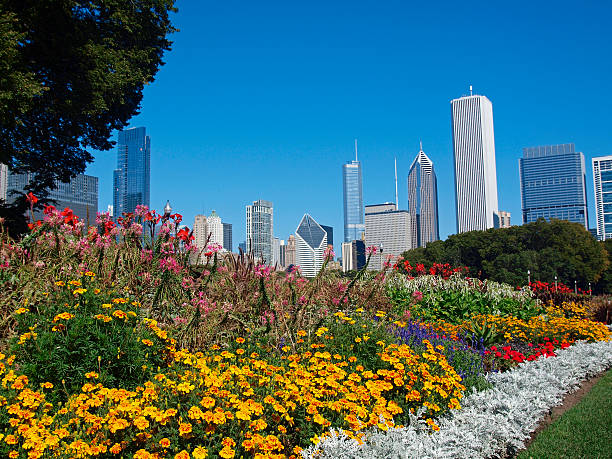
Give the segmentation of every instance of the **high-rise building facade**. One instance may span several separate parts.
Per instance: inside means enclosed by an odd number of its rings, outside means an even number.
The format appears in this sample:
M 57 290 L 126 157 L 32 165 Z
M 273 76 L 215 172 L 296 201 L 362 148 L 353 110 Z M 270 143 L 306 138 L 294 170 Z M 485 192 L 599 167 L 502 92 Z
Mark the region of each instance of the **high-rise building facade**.
M 119 132 L 117 151 L 117 167 L 114 172 L 113 179 L 113 205 L 115 217 L 119 217 L 126 212 L 134 212 L 137 205 L 143 205 L 150 206 L 150 137 L 146 135 L 146 128 L 138 127 Z
M 208 231 L 210 235 L 210 239 L 209 243 L 213 244 L 217 244 L 223 247 L 223 225 L 220 216 L 213 210 L 207 220 L 208 227 Z
M 593 176 L 595 197 L 596 223 L 596 232 L 598 240 L 604 240 L 612 238 L 612 155 L 608 156 L 596 157 L 592 159 Z
M 223 226 L 223 246 L 227 251 L 232 252 L 233 250 L 233 244 L 232 237 L 233 229 L 232 224 L 223 222 L 222 224 Z
M 323 229 L 309 214 L 305 214 L 302 219 L 296 231 L 296 263 L 301 269 L 303 275 L 309 277 L 314 277 L 320 270 L 324 262 L 324 253 L 327 248 L 327 233 Z
M 275 266 L 282 266 L 281 261 L 281 241 L 278 237 L 274 237 L 273 240 L 273 258 L 272 265 Z
M 588 230 L 588 218 L 586 188 L 586 175 L 584 155 L 580 152 L 576 152 L 574 144 L 554 145 L 523 148 L 523 157 L 519 161 L 523 223 L 533 222 L 541 218 L 549 219 L 553 218 L 582 223 Z
M 376 205 L 369 205 L 365 207 L 365 213 L 366 239 L 365 243 L 367 247 L 376 247 L 377 251 L 372 257 L 368 269 L 375 270 L 381 270 L 383 263 L 389 255 L 393 260 L 407 250 L 414 248 L 412 245 L 411 228 L 411 216 L 407 210 L 397 210 L 395 203 L 385 203 Z
M 265 264 L 273 264 L 273 202 L 262 200 L 257 200 L 251 205 L 246 205 L 246 246 L 247 252 L 251 253 Z
M 334 241 L 333 234 L 333 227 L 325 225 L 319 225 L 323 228 L 327 235 L 327 244 L 333 248 Z
M 59 210 L 63 210 L 67 207 L 84 222 L 94 226 L 98 210 L 98 177 L 91 176 L 82 174 L 78 174 L 67 183 L 59 182 L 55 182 L 55 187 L 49 191 L 48 197 Z M 21 174 L 13 174 L 9 173 L 7 183 L 7 202 L 14 202 L 17 196 L 15 193 L 22 194 L 35 176 L 31 173 Z M 42 219 L 45 215 L 39 210 L 34 213 L 35 219 Z
M 429 243 L 439 239 L 438 205 L 437 198 L 437 181 L 432 161 L 427 156 L 424 152 L 421 145 L 420 150 L 410 167 L 408 178 L 408 206 L 411 217 L 411 229 L 412 247 L 422 247 Z
M 7 201 L 8 178 L 8 169 L 7 165 L 0 163 L 0 201 Z
M 342 266 L 343 272 L 354 270 L 358 271 L 364 266 L 366 261 L 365 244 L 363 240 L 356 240 L 354 241 L 342 243 Z
M 362 173 L 361 164 L 358 160 L 350 161 L 343 165 L 343 193 L 344 215 L 344 238 L 345 242 L 363 238 L 364 230 L 365 232 L 362 180 Z
M 207 244 L 209 232 L 207 218 L 205 215 L 196 215 L 194 219 L 193 230 L 194 239 L 193 243 L 197 249 L 197 252 L 192 255 L 192 263 L 206 263 L 206 258 L 204 254 L 207 250 Z
M 494 215 L 498 210 L 498 204 L 493 117 L 492 105 L 487 97 L 478 95 L 472 95 L 451 100 L 455 176 L 455 185 L 457 233 L 475 230 L 483 230 L 495 227 Z
M 292 233 L 288 238 L 285 249 L 285 262 L 284 267 L 288 267 L 292 265 L 296 265 L 296 238 Z

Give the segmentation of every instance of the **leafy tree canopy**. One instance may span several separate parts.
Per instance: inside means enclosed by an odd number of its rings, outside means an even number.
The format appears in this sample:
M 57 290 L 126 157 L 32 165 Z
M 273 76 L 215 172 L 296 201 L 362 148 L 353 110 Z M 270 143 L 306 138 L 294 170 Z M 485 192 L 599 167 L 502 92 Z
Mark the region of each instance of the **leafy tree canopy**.
M 428 267 L 435 262 L 446 263 L 456 266 L 468 266 L 471 276 L 485 278 L 514 285 L 523 285 L 527 283 L 527 271 L 529 269 L 532 281 L 554 282 L 554 276 L 572 288 L 575 279 L 581 288 L 587 290 L 589 281 L 593 284 L 602 278 L 612 278 L 607 272 L 610 262 L 608 252 L 603 244 L 596 241 L 583 225 L 555 219 L 548 221 L 541 219 L 535 222 L 520 226 L 482 231 L 473 231 L 450 236 L 446 241 L 436 241 L 424 247 L 405 252 L 402 257 L 413 265 L 421 263 Z
M 31 172 L 37 174 L 30 190 L 43 197 L 56 180 L 65 181 L 82 172 L 93 157 L 86 149 L 109 150 L 113 145 L 110 136 L 113 130 L 124 128 L 132 116 L 138 113 L 144 85 L 152 82 L 161 65 L 164 52 L 170 49 L 169 34 L 175 31 L 169 19 L 170 12 L 176 11 L 172 0 L 0 0 L 0 161 L 17 173 Z

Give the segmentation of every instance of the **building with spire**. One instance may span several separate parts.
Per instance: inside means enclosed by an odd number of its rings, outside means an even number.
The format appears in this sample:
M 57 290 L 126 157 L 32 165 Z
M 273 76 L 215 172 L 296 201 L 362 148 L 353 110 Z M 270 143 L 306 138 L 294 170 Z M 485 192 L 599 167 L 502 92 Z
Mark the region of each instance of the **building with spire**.
M 349 242 L 353 240 L 363 240 L 365 230 L 363 196 L 362 175 L 361 163 L 358 161 L 357 150 L 357 140 L 355 140 L 355 161 L 350 161 L 343 165 L 343 193 L 344 215 L 344 238 L 345 242 Z
M 412 248 L 427 246 L 427 243 L 435 241 L 439 239 L 438 201 L 437 198 L 437 181 L 433 163 L 424 152 L 420 142 L 420 149 L 410 168 L 408 176 L 408 207 L 411 217 L 411 228 Z
M 302 219 L 296 231 L 296 263 L 301 269 L 303 275 L 307 277 L 314 277 L 320 270 L 324 262 L 324 253 L 327 248 L 327 233 L 309 214 L 305 214 Z
M 139 127 L 120 131 L 118 135 L 117 156 L 117 166 L 113 175 L 113 206 L 115 218 L 127 212 L 134 212 L 137 205 L 143 205 L 150 206 L 150 137 L 146 135 L 146 127 Z
M 451 100 L 453 144 L 455 173 L 456 219 L 458 233 L 476 230 L 484 230 L 494 227 L 498 206 L 494 133 L 492 103 L 486 96 L 473 95 L 470 85 L 470 95 Z

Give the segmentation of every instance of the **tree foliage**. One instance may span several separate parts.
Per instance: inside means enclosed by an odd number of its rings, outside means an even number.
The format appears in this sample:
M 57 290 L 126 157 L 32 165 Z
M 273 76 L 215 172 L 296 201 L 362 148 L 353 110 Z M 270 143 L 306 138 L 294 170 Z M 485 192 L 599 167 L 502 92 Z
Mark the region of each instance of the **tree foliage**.
M 138 113 L 144 86 L 152 82 L 161 65 L 164 52 L 170 49 L 171 43 L 166 36 L 175 31 L 168 15 L 175 10 L 173 0 L 0 0 L 0 162 L 8 164 L 11 171 L 17 173 L 31 172 L 37 175 L 29 190 L 41 196 L 58 181 L 67 181 L 76 174 L 84 171 L 87 163 L 94 159 L 88 150 L 109 150 L 114 145 L 110 138 L 113 130 L 124 128 L 132 116 Z
M 532 281 L 554 282 L 554 277 L 572 287 L 575 279 L 580 287 L 586 290 L 589 282 L 596 283 L 607 270 L 610 264 L 607 251 L 603 244 L 596 241 L 583 225 L 555 219 L 548 221 L 541 219 L 535 222 L 520 226 L 482 231 L 473 231 L 450 236 L 446 241 L 436 241 L 424 247 L 404 252 L 403 258 L 413 264 L 422 263 L 428 267 L 435 262 L 468 267 L 471 276 L 489 279 L 514 285 L 523 285 L 527 283 L 527 273 L 529 269 Z

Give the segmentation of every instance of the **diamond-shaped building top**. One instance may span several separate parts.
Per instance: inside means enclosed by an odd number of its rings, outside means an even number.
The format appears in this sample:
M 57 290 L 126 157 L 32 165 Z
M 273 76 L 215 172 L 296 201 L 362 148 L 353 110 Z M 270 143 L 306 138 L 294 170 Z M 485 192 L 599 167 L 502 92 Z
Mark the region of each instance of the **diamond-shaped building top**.
M 322 267 L 324 260 L 324 253 L 327 246 L 327 233 L 323 229 L 309 214 L 305 214 L 302 219 L 296 231 L 296 264 L 301 267 L 303 275 L 310 277 L 314 277 Z

